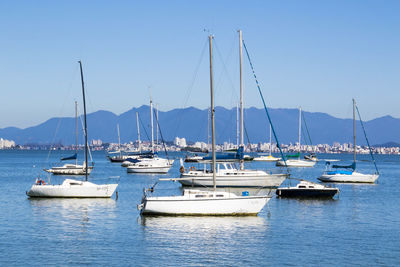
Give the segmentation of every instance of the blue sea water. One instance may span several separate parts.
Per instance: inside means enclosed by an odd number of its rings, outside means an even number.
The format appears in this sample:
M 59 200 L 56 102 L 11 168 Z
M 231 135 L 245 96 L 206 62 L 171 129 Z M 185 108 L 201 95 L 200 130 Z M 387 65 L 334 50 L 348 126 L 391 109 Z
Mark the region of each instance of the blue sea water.
M 119 181 L 118 200 L 113 199 L 29 199 L 25 194 L 39 173 L 45 176 L 41 170 L 68 153 L 41 151 L 0 151 L 0 266 L 75 266 L 79 265 L 112 266 L 266 266 L 274 265 L 305 266 L 337 265 L 342 266 L 398 266 L 400 262 L 400 157 L 396 155 L 378 155 L 377 159 L 381 174 L 376 185 L 337 184 L 341 191 L 338 199 L 330 200 L 306 200 L 273 198 L 257 217 L 140 217 L 136 207 L 142 197 L 142 189 L 156 181 L 159 175 L 141 175 L 129 174 L 118 164 L 108 162 L 103 151 L 94 152 L 95 167 L 89 179 L 95 183 Z M 322 161 L 313 168 L 292 169 L 292 177 L 315 181 L 325 168 Z M 158 188 L 161 195 L 179 194 L 179 183 L 166 182 Z M 360 155 L 357 169 L 362 172 L 374 172 L 373 166 L 368 156 Z M 340 159 L 350 163 L 352 155 L 327 155 L 318 158 Z M 273 163 L 247 163 L 251 168 L 271 168 Z M 178 160 L 174 167 L 166 177 L 178 176 Z M 51 183 L 61 183 L 62 177 L 53 177 Z M 172 154 L 175 158 L 181 154 Z

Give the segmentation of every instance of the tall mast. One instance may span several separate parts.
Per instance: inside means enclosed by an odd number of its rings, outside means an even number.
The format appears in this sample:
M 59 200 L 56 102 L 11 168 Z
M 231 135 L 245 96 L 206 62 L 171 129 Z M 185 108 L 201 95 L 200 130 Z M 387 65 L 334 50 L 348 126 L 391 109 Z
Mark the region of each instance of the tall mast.
M 136 112 L 137 128 L 138 142 L 138 146 L 139 152 L 141 152 L 141 148 L 140 135 L 139 121 L 138 112 Z
M 154 152 L 154 143 L 153 139 L 154 141 L 153 126 L 153 106 L 152 99 L 150 96 L 150 108 L 151 124 L 151 146 L 153 154 Z
M 353 99 L 353 161 L 355 164 L 356 160 L 356 140 L 355 123 L 355 100 L 353 97 L 352 101 Z
M 210 83 L 211 103 L 211 108 L 210 106 L 211 114 L 211 120 L 212 140 L 212 161 L 213 181 L 213 186 L 214 192 L 216 189 L 216 164 L 215 143 L 215 124 L 214 119 L 215 121 L 214 114 L 215 113 L 214 106 L 213 83 L 212 55 L 212 39 L 213 39 L 212 35 L 209 35 L 209 45 L 210 65 Z
M 298 137 L 299 137 L 298 144 L 299 154 L 301 150 L 301 143 L 300 145 L 301 137 L 301 107 L 299 107 L 299 133 Z
M 244 135 L 243 131 L 244 127 L 243 114 L 243 84 L 242 65 L 242 43 L 243 45 L 242 36 L 242 32 L 243 31 L 239 30 L 239 48 L 240 68 L 240 130 L 240 146 L 244 148 Z M 240 169 L 243 170 L 244 168 L 244 160 L 242 159 L 240 163 Z
M 76 132 L 75 139 L 75 152 L 76 156 L 75 161 L 75 165 L 77 165 L 77 146 L 78 148 L 77 141 L 77 101 L 75 101 L 75 129 L 76 127 L 75 131 L 76 129 L 75 134 Z
M 118 139 L 118 143 L 119 147 L 118 145 L 120 157 L 122 157 L 121 150 L 120 140 L 120 136 L 119 123 L 117 123 L 117 127 Z
M 88 152 L 87 133 L 87 128 L 86 109 L 85 93 L 84 86 L 84 81 L 83 74 L 82 65 L 81 61 L 78 61 L 80 65 L 81 80 L 82 90 L 83 99 L 84 113 L 84 124 L 85 146 L 85 179 L 87 182 L 88 178 Z

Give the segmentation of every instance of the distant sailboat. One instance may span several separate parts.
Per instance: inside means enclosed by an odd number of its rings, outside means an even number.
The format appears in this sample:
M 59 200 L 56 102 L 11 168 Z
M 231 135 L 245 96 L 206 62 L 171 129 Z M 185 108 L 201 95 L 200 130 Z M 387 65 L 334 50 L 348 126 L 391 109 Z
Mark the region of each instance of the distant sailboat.
M 272 140 L 271 129 L 271 125 L 269 125 L 269 155 L 267 156 L 262 155 L 262 156 L 255 157 L 253 160 L 256 161 L 261 161 L 274 162 L 280 160 L 280 158 L 273 157 L 272 154 Z
M 76 180 L 70 179 L 65 179 L 62 184 L 59 185 L 45 184 L 45 182 L 39 179 L 36 182 L 26 194 L 30 197 L 36 197 L 59 198 L 108 198 L 112 196 L 118 185 L 119 184 L 102 184 L 98 185 L 87 181 L 89 172 L 88 163 L 88 152 L 87 131 L 86 108 L 85 94 L 84 85 L 82 65 L 81 61 L 79 61 L 80 68 L 82 89 L 84 111 L 84 115 L 85 151 L 85 181 Z
M 47 172 L 51 173 L 55 175 L 85 175 L 86 170 L 85 165 L 85 161 L 82 166 L 77 163 L 77 147 L 78 149 L 77 140 L 77 103 L 75 100 L 75 150 L 75 154 L 71 156 L 62 158 L 61 157 L 61 161 L 70 160 L 75 160 L 75 164 L 71 164 L 69 163 L 65 164 L 62 166 L 53 166 L 52 168 L 48 169 L 43 169 Z M 93 166 L 88 166 L 88 174 L 90 174 L 93 168 Z
M 243 192 L 241 197 L 229 192 L 220 192 L 216 191 L 216 170 L 215 139 L 215 133 L 213 87 L 212 54 L 212 37 L 210 34 L 209 39 L 210 63 L 210 80 L 211 102 L 211 117 L 212 139 L 212 158 L 213 190 L 193 190 L 185 189 L 182 196 L 175 196 L 155 197 L 147 195 L 152 192 L 155 188 L 145 191 L 141 204 L 137 206 L 142 215 L 205 215 L 210 216 L 217 215 L 221 216 L 234 215 L 257 215 L 265 205 L 269 201 L 271 197 L 266 195 L 258 196 L 248 196 L 248 192 Z
M 153 103 L 151 98 L 150 101 L 150 105 L 151 127 L 151 145 L 153 156 L 151 157 L 139 157 L 127 165 L 127 173 L 145 173 L 149 174 L 158 173 L 167 173 L 173 165 L 174 160 L 167 159 L 159 157 L 154 153 L 154 145 L 153 122 Z M 158 124 L 158 116 L 157 118 L 157 126 Z
M 356 144 L 355 121 L 355 112 L 356 106 L 354 98 L 353 100 L 353 163 L 347 166 L 339 165 L 333 165 L 324 172 L 318 179 L 324 182 L 328 182 L 351 183 L 373 183 L 377 180 L 379 176 L 379 172 L 374 160 L 376 170 L 376 174 L 363 174 L 356 171 Z M 371 156 L 373 158 L 372 150 L 369 147 Z M 327 165 L 330 166 L 330 162 L 327 162 Z M 363 127 L 365 136 L 366 136 L 365 130 Z M 367 138 L 368 146 L 370 145 Z M 360 122 L 362 123 L 361 117 Z
M 289 155 L 285 156 L 287 157 L 286 161 L 282 160 L 277 161 L 276 166 L 285 167 L 283 166 L 292 167 L 313 167 L 316 163 L 315 161 L 305 160 L 300 159 L 301 143 L 301 106 L 299 109 L 299 132 L 298 137 L 299 135 L 298 144 L 298 153 L 293 155 Z

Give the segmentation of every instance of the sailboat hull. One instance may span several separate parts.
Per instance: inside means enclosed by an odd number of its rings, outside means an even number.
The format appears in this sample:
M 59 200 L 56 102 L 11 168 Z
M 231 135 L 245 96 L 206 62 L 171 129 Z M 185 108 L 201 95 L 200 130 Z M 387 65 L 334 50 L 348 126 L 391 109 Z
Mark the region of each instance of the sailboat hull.
M 46 172 L 51 173 L 55 175 L 85 175 L 85 167 L 81 165 L 78 165 L 68 164 L 61 167 L 53 167 L 50 169 L 44 169 Z M 88 167 L 88 174 L 90 174 L 93 168 L 93 166 L 89 166 L 91 167 Z
M 328 182 L 349 183 L 373 183 L 378 179 L 379 175 L 377 174 L 365 174 L 354 172 L 350 173 L 352 174 L 343 174 L 339 173 L 337 174 L 333 174 L 325 173 L 320 177 L 318 179 L 323 182 Z
M 239 171 L 234 173 L 230 173 L 223 175 L 217 173 L 216 180 L 216 187 L 253 187 L 274 188 L 274 189 L 279 187 L 288 176 L 285 174 L 267 174 L 265 173 L 261 175 L 256 171 L 249 173 L 250 172 L 245 170 L 243 171 Z M 182 180 L 178 180 L 182 185 L 187 186 L 200 186 L 213 187 L 213 180 L 212 173 L 206 173 L 199 171 L 193 172 L 185 173 L 181 175 Z
M 66 179 L 62 184 L 58 185 L 40 185 L 34 184 L 31 188 L 26 194 L 30 197 L 53 198 L 110 198 L 117 188 L 118 184 L 105 184 L 99 185 L 84 181 L 79 181 L 70 179 Z
M 269 200 L 272 197 L 262 196 L 236 197 L 219 199 L 215 198 L 188 199 L 183 196 L 175 196 L 171 197 L 150 197 L 145 199 L 143 203 L 143 207 L 141 211 L 141 215 L 156 215 L 179 216 L 226 216 L 230 215 L 241 216 L 254 216 L 258 214 Z
M 289 167 L 313 167 L 316 163 L 315 161 L 301 160 L 292 160 L 288 159 L 290 160 L 286 160 L 286 165 Z M 276 162 L 276 166 L 284 167 L 285 166 L 285 162 L 282 160 L 280 160 Z

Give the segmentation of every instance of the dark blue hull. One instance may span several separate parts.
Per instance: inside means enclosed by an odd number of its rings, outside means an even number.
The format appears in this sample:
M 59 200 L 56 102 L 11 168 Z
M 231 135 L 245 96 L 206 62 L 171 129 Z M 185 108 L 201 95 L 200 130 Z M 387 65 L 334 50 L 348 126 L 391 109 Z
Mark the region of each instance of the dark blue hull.
M 336 188 L 318 189 L 295 189 L 283 188 L 279 188 L 275 191 L 279 198 L 280 197 L 284 197 L 303 198 L 332 198 L 335 194 L 339 192 L 340 191 Z

